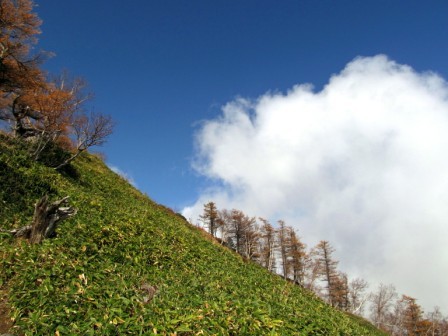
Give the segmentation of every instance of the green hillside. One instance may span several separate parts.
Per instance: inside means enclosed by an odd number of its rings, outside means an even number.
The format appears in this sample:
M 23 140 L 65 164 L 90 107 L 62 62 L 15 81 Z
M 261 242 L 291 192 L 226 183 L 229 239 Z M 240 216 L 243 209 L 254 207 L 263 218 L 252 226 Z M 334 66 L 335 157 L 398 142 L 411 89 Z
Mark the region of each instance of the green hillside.
M 4 229 L 17 228 L 30 222 L 35 201 L 47 192 L 53 200 L 69 195 L 71 204 L 78 209 L 77 215 L 61 224 L 56 238 L 44 240 L 41 245 L 30 245 L 26 241 L 14 239 L 7 233 L 0 234 L 0 284 L 2 293 L 8 296 L 7 304 L 15 326 L 9 331 L 18 335 L 303 335 L 384 335 L 364 320 L 349 316 L 332 308 L 301 288 L 286 282 L 257 265 L 243 261 L 241 257 L 207 238 L 205 234 L 168 209 L 155 203 L 113 172 L 98 158 L 92 155 L 81 156 L 70 169 L 61 174 L 43 164 L 30 161 L 22 144 L 14 143 L 8 138 L 0 134 L 0 227 Z M 6 300 L 1 305 L 5 311 Z

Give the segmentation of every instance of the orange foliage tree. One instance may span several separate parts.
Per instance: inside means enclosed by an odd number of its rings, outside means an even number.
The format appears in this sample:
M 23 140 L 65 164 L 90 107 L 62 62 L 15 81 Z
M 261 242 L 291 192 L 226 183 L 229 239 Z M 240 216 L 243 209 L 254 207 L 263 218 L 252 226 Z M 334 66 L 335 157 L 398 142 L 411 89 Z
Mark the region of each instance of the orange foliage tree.
M 74 153 L 62 162 L 57 163 L 56 168 L 60 168 L 68 163 L 89 147 L 102 144 L 107 136 L 112 132 L 113 124 L 110 118 L 97 114 L 85 114 L 83 103 L 89 98 L 88 94 L 83 94 L 84 82 L 79 79 L 68 81 L 66 74 L 50 81 L 39 67 L 45 53 L 32 54 L 32 48 L 37 42 L 37 36 L 40 32 L 41 21 L 33 11 L 34 3 L 30 0 L 0 0 L 0 119 L 8 123 L 15 137 L 27 139 L 30 146 L 30 153 L 35 160 L 39 159 L 42 152 L 52 143 L 66 149 L 71 149 Z
M 262 266 L 266 268 L 270 271 L 274 271 L 276 263 L 275 262 L 275 250 L 277 245 L 275 239 L 275 230 L 271 224 L 267 220 L 263 218 L 258 218 L 261 223 L 260 229 L 259 252 L 260 257 L 259 261 Z
M 216 235 L 216 232 L 218 228 L 219 220 L 218 211 L 215 203 L 211 201 L 203 205 L 204 206 L 203 213 L 200 217 L 200 219 L 209 230 L 209 233 L 214 236 Z
M 35 13 L 32 12 L 33 6 L 32 0 L 1 0 L 0 5 L 0 108 L 2 118 L 7 120 L 11 118 L 15 119 L 17 132 L 24 132 L 20 128 L 21 120 L 32 116 L 25 102 L 21 104 L 21 98 L 30 94 L 35 90 L 45 85 L 45 76 L 38 66 L 40 63 L 42 54 L 32 55 L 30 51 L 33 45 L 37 43 L 37 36 L 40 32 L 40 28 L 41 22 Z
M 331 305 L 336 306 L 337 304 L 337 288 L 340 284 L 339 275 L 337 269 L 338 262 L 333 259 L 332 255 L 335 250 L 328 241 L 320 241 L 314 249 L 313 254 L 317 265 L 318 273 L 326 284 L 326 289 L 327 291 L 326 296 L 328 301 Z

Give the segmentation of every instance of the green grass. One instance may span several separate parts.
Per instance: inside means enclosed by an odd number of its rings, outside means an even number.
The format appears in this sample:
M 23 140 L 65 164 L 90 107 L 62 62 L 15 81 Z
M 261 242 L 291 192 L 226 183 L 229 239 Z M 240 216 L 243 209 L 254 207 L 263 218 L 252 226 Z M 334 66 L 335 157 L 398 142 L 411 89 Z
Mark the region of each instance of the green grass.
M 310 293 L 271 274 L 256 264 L 245 262 L 239 256 L 207 238 L 202 232 L 168 209 L 155 203 L 105 166 L 101 160 L 92 155 L 83 155 L 73 165 L 72 169 L 61 174 L 41 164 L 28 160 L 23 145 L 0 135 L 0 227 L 7 229 L 28 224 L 32 216 L 33 204 L 46 192 L 54 199 L 69 195 L 71 204 L 78 209 L 78 214 L 60 225 L 57 237 L 36 245 L 13 239 L 7 234 L 0 234 L 0 286 L 8 292 L 15 333 L 27 335 L 141 335 L 163 334 L 197 335 L 384 335 L 367 322 L 333 309 Z M 146 303 L 142 283 L 157 286 L 157 292 L 153 299 Z

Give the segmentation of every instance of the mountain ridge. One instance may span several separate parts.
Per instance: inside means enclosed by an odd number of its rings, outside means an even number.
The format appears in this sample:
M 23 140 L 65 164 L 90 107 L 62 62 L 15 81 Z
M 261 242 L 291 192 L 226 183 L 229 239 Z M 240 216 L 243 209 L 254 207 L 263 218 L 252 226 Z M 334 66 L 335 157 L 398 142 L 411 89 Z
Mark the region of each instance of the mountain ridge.
M 32 217 L 34 203 L 46 193 L 53 199 L 70 196 L 70 204 L 79 211 L 76 216 L 60 224 L 56 238 L 44 240 L 42 244 L 32 245 L 23 240 L 17 240 L 2 232 L 0 236 L 0 289 L 7 294 L 10 317 L 14 325 L 10 332 L 22 335 L 68 335 L 72 334 L 95 335 L 198 335 L 385 335 L 365 320 L 334 309 L 311 293 L 296 285 L 287 282 L 254 263 L 243 260 L 240 256 L 217 243 L 213 239 L 167 207 L 157 204 L 107 167 L 100 158 L 90 154 L 82 155 L 61 173 L 40 162 L 33 162 L 27 154 L 26 143 L 2 134 L 0 140 L 0 180 L 2 187 L 0 193 L 0 228 L 11 229 L 28 224 Z

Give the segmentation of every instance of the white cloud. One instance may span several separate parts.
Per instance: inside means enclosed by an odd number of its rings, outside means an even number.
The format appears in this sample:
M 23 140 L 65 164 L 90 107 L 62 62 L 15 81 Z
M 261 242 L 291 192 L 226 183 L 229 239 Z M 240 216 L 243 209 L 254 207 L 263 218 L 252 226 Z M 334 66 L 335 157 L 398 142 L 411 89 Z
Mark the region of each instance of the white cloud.
M 333 75 L 321 92 L 314 92 L 311 84 L 297 85 L 285 94 L 267 93 L 254 101 L 238 99 L 224 106 L 218 118 L 204 122 L 196 136 L 198 159 L 194 166 L 200 173 L 216 182 L 190 207 L 184 209 L 183 213 L 188 218 L 197 218 L 205 201 L 214 200 L 220 208 L 239 208 L 251 215 L 263 216 L 272 220 L 283 219 L 298 229 L 300 234 L 310 246 L 322 239 L 328 240 L 336 247 L 341 269 L 353 276 L 362 276 L 374 284 L 381 282 L 395 284 L 399 292 L 416 297 L 427 310 L 438 304 L 444 311 L 448 311 L 448 288 L 445 277 L 448 273 L 448 115 L 448 83 L 434 73 L 418 73 L 408 66 L 398 64 L 381 55 L 373 57 L 357 58 L 348 64 L 339 74 Z

